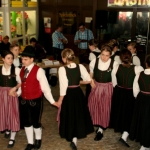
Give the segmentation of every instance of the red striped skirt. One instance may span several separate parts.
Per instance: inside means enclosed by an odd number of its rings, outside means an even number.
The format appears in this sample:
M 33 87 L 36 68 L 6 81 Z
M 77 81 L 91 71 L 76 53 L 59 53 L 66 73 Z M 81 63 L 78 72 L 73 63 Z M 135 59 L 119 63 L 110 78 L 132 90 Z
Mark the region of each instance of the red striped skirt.
M 96 86 L 96 88 L 92 89 L 88 99 L 88 105 L 91 116 L 93 123 L 93 125 L 99 125 L 105 128 L 107 128 L 109 125 L 110 116 L 111 104 L 112 95 L 113 91 L 113 87 L 111 82 L 107 83 L 101 83 L 95 82 Z
M 18 97 L 9 96 L 8 94 L 10 87 L 0 87 L 0 131 L 3 131 L 7 129 L 13 131 L 19 131 L 20 127 L 19 112 L 19 110 Z

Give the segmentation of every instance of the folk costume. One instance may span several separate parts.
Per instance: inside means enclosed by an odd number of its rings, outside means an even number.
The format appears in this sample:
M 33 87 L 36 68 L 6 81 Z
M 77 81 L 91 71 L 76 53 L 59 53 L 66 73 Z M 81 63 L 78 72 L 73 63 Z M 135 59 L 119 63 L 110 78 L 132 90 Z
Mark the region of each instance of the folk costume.
M 150 146 L 150 121 L 149 117 L 150 111 L 150 87 L 150 69 L 146 69 L 139 74 L 141 75 L 137 75 L 134 81 L 133 88 L 134 95 L 136 98 L 135 107 L 132 120 L 130 131 L 130 135 L 129 136 L 131 140 L 135 140 L 136 142 L 140 142 L 141 146 L 141 150 L 144 149 L 144 150 L 149 148 Z
M 108 127 L 109 123 L 110 116 L 111 100 L 113 89 L 111 75 L 112 70 L 115 65 L 117 65 L 117 62 L 113 61 L 112 59 L 108 59 L 108 61 L 106 62 L 104 62 L 100 59 L 102 58 L 98 58 L 91 61 L 90 66 L 90 72 L 93 73 L 93 77 L 95 81 L 96 87 L 92 89 L 88 99 L 88 105 L 91 116 L 92 117 L 93 125 L 95 125 L 99 127 L 97 131 L 98 134 L 97 135 L 95 138 L 96 141 L 101 139 L 103 136 L 103 129 L 105 129 Z
M 129 67 L 126 67 L 121 64 L 115 67 L 114 68 L 112 72 L 113 86 L 115 87 L 114 90 L 112 100 L 111 112 L 110 125 L 114 130 L 115 132 L 119 132 L 123 133 L 121 138 L 120 140 L 128 147 L 130 146 L 126 143 L 125 143 L 129 134 L 130 127 L 132 118 L 135 101 L 135 99 L 133 95 L 133 82 L 136 75 L 140 73 L 143 69 L 141 66 L 135 66 L 131 64 Z
M 13 147 L 15 142 L 15 138 L 16 132 L 20 130 L 19 110 L 18 97 L 16 97 L 15 97 L 8 95 L 9 91 L 11 88 L 16 86 L 18 84 L 16 83 L 21 83 L 20 76 L 19 77 L 20 69 L 18 68 L 14 68 L 14 75 L 11 75 L 11 66 L 7 72 L 4 66 L 0 67 L 0 68 L 0 131 L 6 131 L 5 135 L 5 139 L 10 137 L 9 143 L 10 141 L 13 143 L 9 144 L 11 143 L 8 144 L 8 148 Z M 21 90 L 19 89 L 17 92 L 17 94 L 18 96 L 21 94 Z M 7 131 L 11 131 L 11 133 L 9 132 Z
M 80 64 L 76 66 L 75 62 L 70 64 L 64 67 L 60 67 L 59 70 L 60 93 L 61 96 L 64 96 L 62 103 L 58 120 L 59 122 L 59 133 L 62 139 L 63 138 L 64 138 L 68 141 L 72 141 L 72 139 L 76 137 L 77 139 L 84 138 L 88 135 L 87 134 L 91 133 L 94 131 L 89 111 L 87 106 L 85 100 L 84 94 L 79 85 L 81 78 L 85 81 L 90 81 L 91 79 L 89 75 L 84 66 Z
M 25 130 L 28 142 L 28 144 L 26 148 L 26 150 L 32 150 L 30 149 L 35 148 L 39 149 L 41 145 L 42 134 L 41 121 L 41 117 L 43 109 L 43 94 L 50 103 L 52 104 L 55 102 L 51 93 L 51 91 L 47 80 L 43 69 L 38 67 L 37 65 L 34 65 L 34 63 L 32 63 L 28 66 L 26 66 L 22 67 L 20 74 L 21 80 L 22 80 L 21 89 L 22 91 L 20 105 L 20 112 L 23 119 L 23 123 Z M 26 46 L 26 47 L 22 54 L 21 55 L 25 57 L 31 57 L 31 58 L 35 56 L 34 49 L 32 46 Z M 33 134 L 34 132 L 35 134 L 35 144 L 34 141 Z

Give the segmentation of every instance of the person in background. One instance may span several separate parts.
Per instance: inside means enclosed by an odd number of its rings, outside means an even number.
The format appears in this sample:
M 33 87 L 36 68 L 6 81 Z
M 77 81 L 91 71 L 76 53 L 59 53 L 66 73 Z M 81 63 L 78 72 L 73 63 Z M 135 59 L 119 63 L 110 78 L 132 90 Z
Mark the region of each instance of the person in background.
M 134 42 L 132 42 L 127 45 L 127 49 L 132 53 L 132 62 L 135 66 L 136 65 L 140 66 L 141 64 L 140 60 L 137 55 L 136 52 L 136 43 Z
M 43 109 L 43 93 L 46 98 L 52 105 L 57 106 L 57 102 L 55 102 L 51 93 L 51 89 L 50 88 L 44 72 L 43 69 L 34 64 L 35 51 L 33 47 L 31 45 L 27 46 L 26 46 L 24 50 L 21 54 L 22 58 L 22 63 L 24 67 L 22 67 L 20 72 L 21 84 L 21 88 L 22 94 L 21 92 L 20 110 L 21 117 L 23 118 L 23 123 L 28 143 L 25 149 L 26 150 L 38 149 L 41 147 L 42 139 L 42 132 L 41 117 Z M 13 94 L 15 93 L 11 92 L 9 92 Z M 34 132 L 35 134 L 35 139 L 34 136 Z
M 46 57 L 46 52 L 43 46 L 40 45 L 36 39 L 37 38 L 31 38 L 30 41 L 30 45 L 32 45 L 34 47 L 35 51 L 35 60 L 36 58 L 37 62 L 41 62 L 43 58 L 44 60 Z
M 101 51 L 98 49 L 98 45 L 99 43 L 97 39 L 93 39 L 88 42 L 90 51 L 91 51 L 89 55 L 89 62 L 90 62 L 94 59 L 95 59 L 99 56 Z M 91 85 L 90 84 L 86 84 L 86 95 L 85 93 L 86 97 L 86 101 L 88 104 L 88 98 L 91 91 Z M 89 63 L 87 68 L 86 66 L 88 72 L 90 72 L 89 69 Z
M 10 50 L 14 55 L 14 59 L 13 63 L 15 67 L 17 67 L 21 68 L 22 66 L 22 62 L 20 56 L 19 58 L 20 48 L 18 44 L 11 44 L 10 46 Z
M 73 50 L 67 48 L 62 51 L 62 59 L 65 65 L 65 66 L 59 68 L 59 72 L 60 92 L 60 96 L 58 100 L 58 105 L 61 107 L 58 112 L 59 129 L 59 133 L 61 137 L 61 138 L 65 138 L 67 141 L 71 142 L 70 145 L 72 150 L 77 150 L 77 140 L 83 138 L 85 138 L 88 134 L 93 132 L 94 131 L 89 111 L 85 101 L 85 98 L 82 89 L 80 88 L 80 84 L 84 84 L 91 83 L 91 79 L 85 67 L 81 64 L 77 65 L 74 61 L 75 56 Z M 82 77 L 83 81 L 80 82 L 80 81 Z
M 91 92 L 88 99 L 88 105 L 91 116 L 92 117 L 93 125 L 98 127 L 96 131 L 96 135 L 94 139 L 96 141 L 98 141 L 102 139 L 103 135 L 103 130 L 107 128 L 109 126 L 110 114 L 111 106 L 111 102 L 113 90 L 112 79 L 111 74 L 112 70 L 118 63 L 111 59 L 110 56 L 111 58 L 112 49 L 107 45 L 106 45 L 102 47 L 100 57 L 97 58 L 91 61 L 89 66 L 90 68 L 90 74 L 93 80 L 92 79 L 93 82 L 91 84 L 92 87 Z
M 57 24 L 55 32 L 53 32 L 52 37 L 52 42 L 54 55 L 54 59 L 60 61 L 62 61 L 61 57 L 61 53 L 64 48 L 64 44 L 67 44 L 68 42 L 67 38 L 63 35 L 62 30 L 63 32 L 63 25 L 61 24 Z
M 1 43 L 0 44 L 0 53 L 2 56 L 2 52 L 6 50 L 9 51 L 10 45 L 9 40 L 9 36 L 5 35 L 7 36 L 4 36 Z
M 114 88 L 112 100 L 110 120 L 110 127 L 114 129 L 115 132 L 121 132 L 122 134 L 121 138 L 118 140 L 125 145 L 125 146 L 130 147 L 127 142 L 127 139 L 129 134 L 131 123 L 132 118 L 133 114 L 133 110 L 135 105 L 135 99 L 133 95 L 133 82 L 136 75 L 140 74 L 140 72 L 144 70 L 143 69 L 141 66 L 136 66 L 131 63 L 132 59 L 132 55 L 131 52 L 126 49 L 120 52 L 120 56 L 122 63 L 123 64 L 118 65 L 113 68 L 112 75 L 113 86 Z
M 98 45 L 99 43 L 97 39 L 93 39 L 89 41 L 88 44 L 90 51 L 91 51 L 89 55 L 89 61 L 93 61 L 92 60 L 97 58 L 100 54 L 101 51 L 99 50 Z
M 78 56 L 79 54 L 79 59 L 80 63 L 87 63 L 88 65 L 89 59 L 88 61 L 89 55 L 88 43 L 91 39 L 95 39 L 94 38 L 92 31 L 88 29 L 85 27 L 85 23 L 84 22 L 80 22 L 82 23 L 79 23 L 78 28 L 79 26 L 79 29 L 76 33 L 74 38 L 74 42 L 77 46 L 78 45 L 79 52 Z
M 146 69 L 139 74 L 136 75 L 133 85 L 133 91 L 135 98 L 136 98 L 134 111 L 131 125 L 129 138 L 132 140 L 135 140 L 136 142 L 140 142 L 141 147 L 140 150 L 149 150 L 150 148 L 150 118 L 149 120 L 150 112 L 150 74 L 150 55 L 148 55 L 145 62 L 146 62 Z
M 16 97 L 9 95 L 8 94 L 10 89 L 16 86 L 17 86 L 18 83 L 21 83 L 21 80 L 19 75 L 20 73 L 20 69 L 14 66 L 13 63 L 14 56 L 12 52 L 8 51 L 4 51 L 2 54 L 2 59 L 4 63 L 3 66 L 0 66 L 0 131 L 5 131 L 5 133 L 4 137 L 6 138 L 10 138 L 9 142 L 7 147 L 10 148 L 14 147 L 15 141 L 16 132 L 20 130 L 19 110 L 18 97 L 21 93 L 20 87 L 16 94 Z
M 111 59 L 115 60 L 115 61 L 119 63 L 117 64 L 121 64 L 120 55 L 119 57 L 120 51 L 118 50 L 119 42 L 117 40 L 113 39 L 112 39 L 106 44 L 108 45 L 112 48 L 112 52 Z

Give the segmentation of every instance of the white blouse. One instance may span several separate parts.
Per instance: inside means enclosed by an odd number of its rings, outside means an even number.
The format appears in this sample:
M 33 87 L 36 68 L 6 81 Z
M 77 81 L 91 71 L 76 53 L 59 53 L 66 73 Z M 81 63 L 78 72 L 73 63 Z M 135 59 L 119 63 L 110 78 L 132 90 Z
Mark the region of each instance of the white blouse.
M 37 73 L 36 77 L 39 82 L 41 89 L 41 90 L 43 93 L 46 99 L 52 104 L 55 102 L 54 98 L 53 98 L 49 84 L 45 75 L 45 73 L 43 69 L 41 68 L 39 68 L 37 72 Z M 28 72 L 27 77 L 30 73 L 30 72 L 32 69 L 34 65 L 34 63 L 32 63 L 32 64 L 27 67 L 25 67 L 29 70 L 29 74 Z
M 109 60 L 106 62 L 104 62 L 100 59 L 102 58 L 99 58 L 99 62 L 98 67 L 99 70 L 103 71 L 107 70 L 110 65 L 111 61 L 110 57 Z M 96 59 L 95 59 L 91 61 L 89 65 L 90 71 L 90 73 L 93 73 L 95 65 Z M 115 66 L 119 64 L 115 61 L 114 60 L 113 67 L 114 69 L 114 65 Z
M 92 61 L 92 60 L 97 58 L 96 57 L 92 52 L 100 52 L 98 53 L 102 52 L 97 48 L 93 50 L 89 55 L 89 60 Z
M 132 54 L 133 59 L 132 62 L 134 65 L 140 66 L 141 65 L 140 60 L 137 55 L 136 57 L 136 55 L 137 54 Z
M 19 58 L 15 58 L 13 62 L 13 63 L 15 67 L 19 67 L 20 65 L 20 63 Z
M 118 65 L 114 67 L 112 73 L 112 81 L 114 88 L 117 84 L 116 74 L 119 66 L 119 65 Z M 144 70 L 142 66 L 135 66 L 134 69 L 136 75 L 140 74 L 140 72 Z
M 116 55 L 114 58 L 115 61 L 119 63 L 117 64 L 121 64 L 121 61 L 120 56 Z M 113 51 L 111 56 L 113 56 L 115 53 Z
M 21 83 L 20 72 L 20 68 L 16 67 L 15 68 L 16 79 L 17 83 Z M 11 66 L 6 72 L 6 69 L 3 64 L 2 69 L 2 74 L 5 75 L 10 75 L 11 71 Z M 21 94 L 21 89 L 20 87 L 17 91 L 17 95 L 20 96 Z
M 59 77 L 60 91 L 60 96 L 65 96 L 66 95 L 66 91 L 68 86 L 68 81 L 65 68 L 64 67 L 60 67 L 58 71 Z M 81 64 L 79 64 L 80 71 L 81 73 L 81 77 L 83 80 L 84 81 L 91 81 L 91 78 L 85 67 Z M 66 66 L 69 68 L 75 68 L 76 66 L 76 64 L 75 63 L 71 63 L 71 66 L 70 64 Z
M 134 97 L 138 97 L 137 96 L 140 91 L 139 84 L 138 83 L 139 75 L 141 74 L 137 74 L 134 80 L 133 87 L 133 89 Z M 144 72 L 144 74 L 149 75 L 150 75 L 150 69 L 145 69 Z

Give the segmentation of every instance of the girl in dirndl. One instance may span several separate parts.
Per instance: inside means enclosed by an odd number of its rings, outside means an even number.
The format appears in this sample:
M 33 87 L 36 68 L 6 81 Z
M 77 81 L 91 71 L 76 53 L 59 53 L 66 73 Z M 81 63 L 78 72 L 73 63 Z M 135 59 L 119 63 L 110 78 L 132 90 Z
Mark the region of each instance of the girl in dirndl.
M 4 136 L 5 138 L 9 138 L 10 136 L 10 139 L 7 147 L 10 148 L 14 146 L 15 142 L 15 140 L 16 132 L 19 131 L 20 127 L 19 112 L 18 98 L 19 97 L 14 96 L 10 96 L 9 94 L 9 90 L 17 85 L 17 83 L 21 83 L 20 76 L 19 77 L 20 70 L 19 68 L 15 68 L 13 64 L 14 56 L 12 52 L 8 51 L 4 51 L 4 52 L 2 55 L 2 59 L 4 63 L 3 66 L 0 67 L 0 131 L 6 131 Z M 21 90 L 20 89 L 16 92 L 18 96 L 21 94 Z
M 115 60 L 110 59 L 112 51 L 110 47 L 111 46 L 105 45 L 103 46 L 102 47 L 100 57 L 93 60 L 91 62 L 89 66 L 90 68 L 90 74 L 93 79 L 91 85 L 92 87 L 91 92 L 88 99 L 88 105 L 91 116 L 92 117 L 93 125 L 97 126 L 98 128 L 96 131 L 96 137 L 93 139 L 97 141 L 102 139 L 103 135 L 103 130 L 107 128 L 109 124 L 110 115 L 111 101 L 113 89 L 111 74 L 113 67 L 117 65 L 117 62 L 113 61 Z
M 137 140 L 135 141 L 140 142 L 141 146 L 140 150 L 149 150 L 150 148 L 150 55 L 148 55 L 146 59 L 146 69 L 139 74 L 141 75 L 136 75 L 134 82 L 133 87 L 134 96 L 136 97 L 135 107 L 134 111 L 131 125 L 129 138 L 132 140 Z
M 94 130 L 92 123 L 92 121 L 90 115 L 82 89 L 80 88 L 80 84 L 86 84 L 91 83 L 91 78 L 86 69 L 83 65 L 79 64 L 79 65 L 75 64 L 73 60 L 75 59 L 74 53 L 72 50 L 67 48 L 62 51 L 61 56 L 62 54 L 62 59 L 65 65 L 65 66 L 59 68 L 59 72 L 60 92 L 60 96 L 58 102 L 59 106 L 61 106 L 59 116 L 59 133 L 61 137 L 61 138 L 65 138 L 66 140 L 71 142 L 70 146 L 73 150 L 77 150 L 77 139 L 85 138 L 88 134 L 93 132 Z M 80 81 L 82 77 L 83 81 Z
M 138 66 L 132 65 L 131 60 L 132 62 L 132 56 L 131 52 L 125 49 L 121 51 L 120 56 L 122 62 L 123 63 L 119 65 L 114 67 L 112 73 L 112 77 L 114 89 L 112 100 L 111 114 L 110 121 L 110 127 L 114 129 L 115 132 L 121 132 L 122 134 L 121 138 L 119 140 L 121 143 L 128 147 L 129 147 L 128 143 L 126 142 L 128 137 L 132 119 L 134 106 L 135 102 L 135 99 L 133 95 L 133 82 L 136 75 L 140 73 L 144 69 L 140 66 Z

